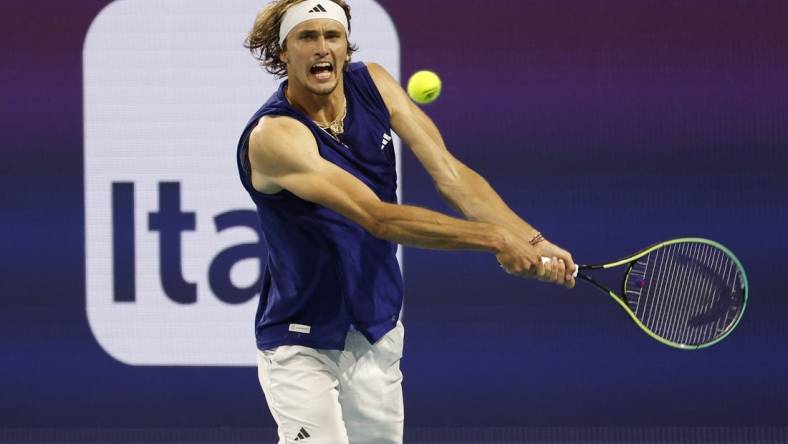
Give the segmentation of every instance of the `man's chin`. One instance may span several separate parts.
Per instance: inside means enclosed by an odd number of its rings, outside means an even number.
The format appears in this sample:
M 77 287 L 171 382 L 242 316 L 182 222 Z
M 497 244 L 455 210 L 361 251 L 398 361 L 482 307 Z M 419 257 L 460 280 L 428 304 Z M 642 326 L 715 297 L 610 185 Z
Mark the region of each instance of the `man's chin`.
M 306 87 L 310 93 L 321 96 L 329 95 L 338 87 L 338 82 L 335 81 L 330 84 L 323 84 L 315 85 L 311 84 Z

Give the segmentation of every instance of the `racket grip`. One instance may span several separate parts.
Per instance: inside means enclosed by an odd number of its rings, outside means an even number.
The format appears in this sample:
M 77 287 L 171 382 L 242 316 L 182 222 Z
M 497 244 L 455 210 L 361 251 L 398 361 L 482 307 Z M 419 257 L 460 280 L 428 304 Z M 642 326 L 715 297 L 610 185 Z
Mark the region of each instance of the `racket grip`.
M 579 271 L 579 268 L 576 264 L 575 267 L 575 268 L 573 272 L 572 271 L 572 276 L 576 279 Z M 545 264 L 551 261 L 551 259 L 543 256 L 542 258 L 541 256 L 542 263 Z

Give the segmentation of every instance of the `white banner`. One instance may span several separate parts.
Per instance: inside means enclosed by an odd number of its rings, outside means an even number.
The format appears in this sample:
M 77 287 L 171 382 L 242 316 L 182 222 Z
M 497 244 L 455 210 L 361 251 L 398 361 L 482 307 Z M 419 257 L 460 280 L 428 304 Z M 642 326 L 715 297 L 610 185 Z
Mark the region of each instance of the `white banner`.
M 118 0 L 107 5 L 93 21 L 84 43 L 86 258 L 87 317 L 97 341 L 113 358 L 131 365 L 255 365 L 254 317 L 265 243 L 258 234 L 253 205 L 238 179 L 235 160 L 236 145 L 242 129 L 255 110 L 275 91 L 278 84 L 241 45 L 264 1 L 168 0 Z M 353 59 L 382 63 L 395 77 L 399 77 L 399 41 L 393 22 L 381 6 L 370 0 L 352 1 L 352 41 L 362 48 Z M 399 158 L 399 140 L 395 146 Z

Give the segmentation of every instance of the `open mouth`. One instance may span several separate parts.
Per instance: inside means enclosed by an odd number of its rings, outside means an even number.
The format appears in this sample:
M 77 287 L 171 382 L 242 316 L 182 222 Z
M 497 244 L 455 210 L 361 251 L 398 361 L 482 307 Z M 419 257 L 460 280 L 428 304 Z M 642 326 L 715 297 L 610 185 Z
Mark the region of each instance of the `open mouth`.
M 333 72 L 333 65 L 328 62 L 321 62 L 315 64 L 311 66 L 310 71 L 318 80 L 326 80 L 330 78 Z

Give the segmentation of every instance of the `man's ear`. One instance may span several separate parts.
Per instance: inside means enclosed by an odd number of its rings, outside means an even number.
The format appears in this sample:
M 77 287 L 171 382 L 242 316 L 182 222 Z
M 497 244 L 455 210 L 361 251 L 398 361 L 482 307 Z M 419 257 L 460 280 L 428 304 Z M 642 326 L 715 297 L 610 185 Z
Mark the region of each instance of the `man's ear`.
M 286 50 L 282 50 L 280 53 L 279 57 L 280 61 L 286 64 L 288 63 Z

